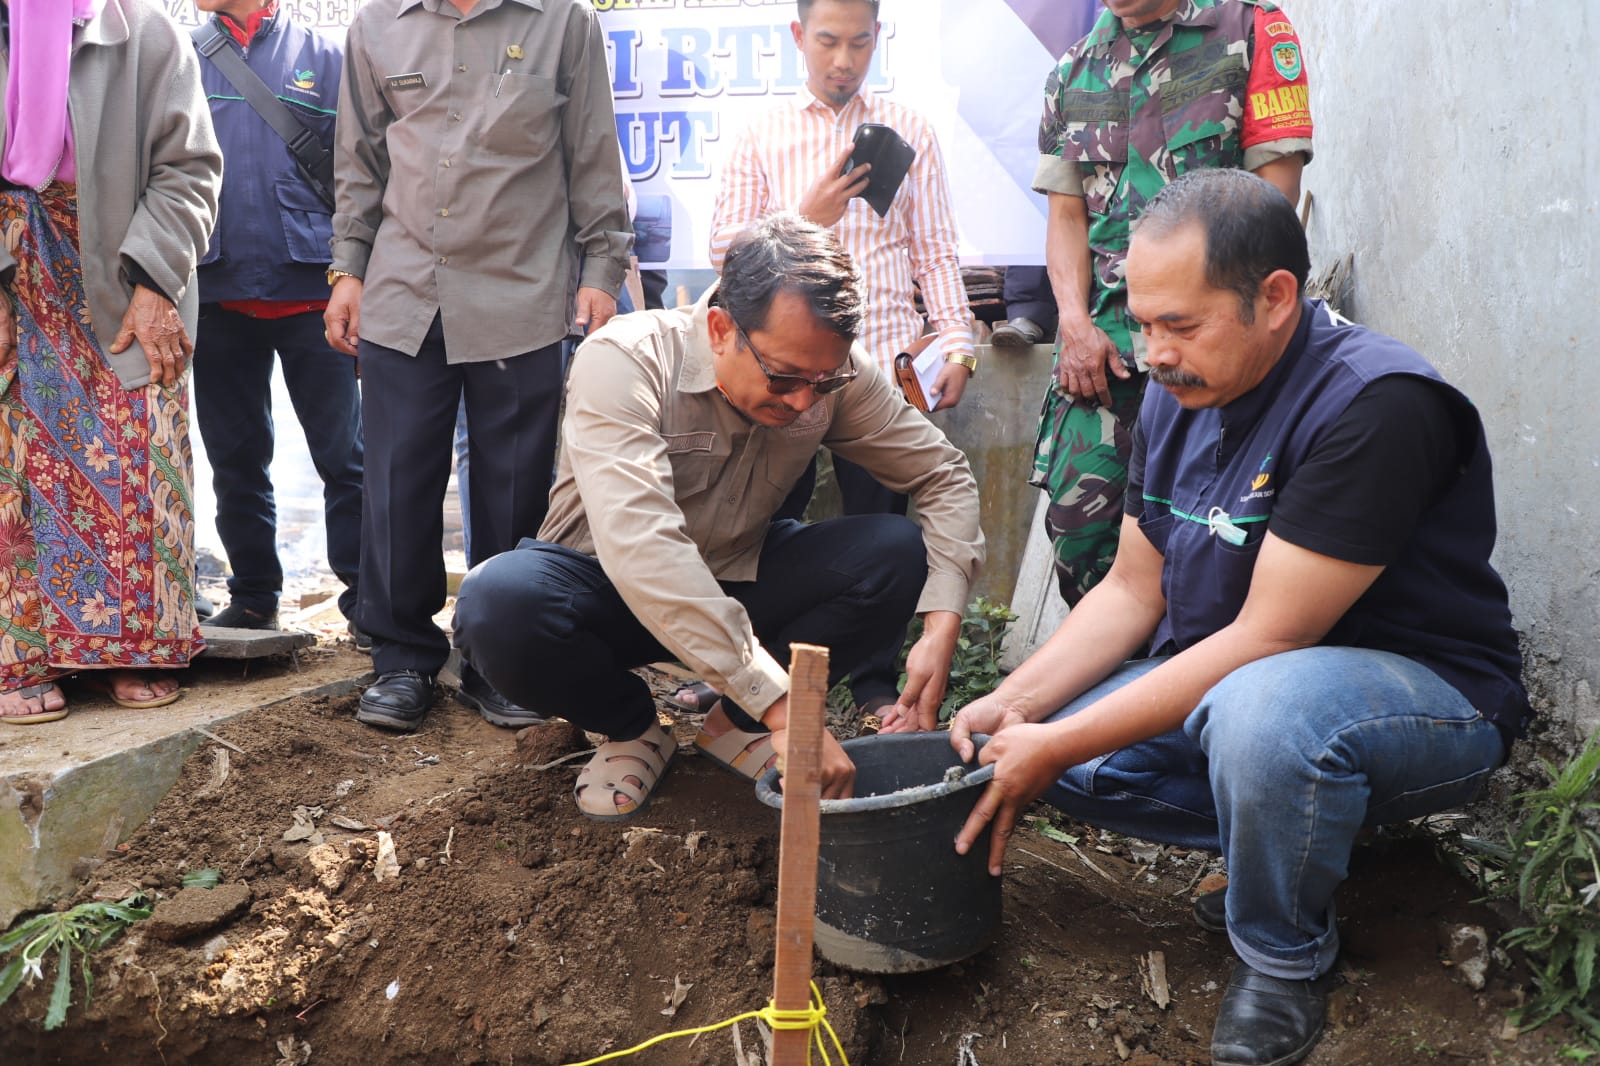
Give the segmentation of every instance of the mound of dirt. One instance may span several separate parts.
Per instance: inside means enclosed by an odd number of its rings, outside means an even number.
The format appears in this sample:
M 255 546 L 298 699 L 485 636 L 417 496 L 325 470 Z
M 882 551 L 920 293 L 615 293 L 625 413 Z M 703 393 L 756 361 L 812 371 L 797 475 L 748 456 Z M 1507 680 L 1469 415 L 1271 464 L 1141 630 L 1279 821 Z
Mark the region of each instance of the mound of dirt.
M 570 1063 L 619 1049 L 673 1029 L 707 1025 L 762 1005 L 770 993 L 778 821 L 746 785 L 694 754 L 692 722 L 679 722 L 680 753 L 647 811 L 627 823 L 595 823 L 578 815 L 569 793 L 589 740 L 561 723 L 512 735 L 441 699 L 419 734 L 397 738 L 356 724 L 353 698 L 320 697 L 253 712 L 220 732 L 240 748 L 219 784 L 211 751 L 198 751 L 177 786 L 80 898 L 124 894 L 132 884 L 161 899 L 178 894 L 185 871 L 218 868 L 225 884 L 248 886 L 248 912 L 170 943 L 134 929 L 96 958 L 93 1004 L 76 1004 L 64 1030 L 43 1033 L 48 981 L 23 990 L 0 1011 L 5 1063 L 225 1064 Z M 918 977 L 862 978 L 817 964 L 829 1016 L 855 1066 L 902 1063 L 1206 1063 L 1211 1023 L 1233 960 L 1225 938 L 1200 932 L 1187 911 L 1215 859 L 1056 825 L 1017 836 L 1007 863 L 1005 932 L 999 944 L 967 963 Z M 1380 839 L 1361 850 L 1341 900 L 1345 983 L 1333 996 L 1329 1031 L 1311 1064 L 1512 1063 L 1555 1064 L 1559 1031 L 1514 1037 L 1503 1024 L 1523 978 L 1504 959 L 1461 958 L 1464 926 L 1498 934 L 1501 923 L 1415 839 Z M 628 1063 L 721 1064 L 735 1061 L 727 1031 L 656 1046 Z M 399 875 L 381 879 L 386 837 Z M 743 1048 L 760 1045 L 753 1023 L 744 1024 Z

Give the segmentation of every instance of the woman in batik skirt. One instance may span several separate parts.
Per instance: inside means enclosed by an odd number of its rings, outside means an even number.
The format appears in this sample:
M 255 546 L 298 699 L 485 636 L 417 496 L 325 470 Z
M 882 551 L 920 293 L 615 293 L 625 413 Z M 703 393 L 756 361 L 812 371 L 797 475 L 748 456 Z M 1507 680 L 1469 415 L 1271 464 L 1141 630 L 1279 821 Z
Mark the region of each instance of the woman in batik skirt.
M 0 164 L 0 273 L 6 296 L 0 304 L 0 722 L 27 725 L 66 717 L 67 695 L 56 682 L 70 675 L 128 708 L 168 705 L 181 695 L 175 675 L 202 648 L 193 603 L 192 459 L 188 434 L 186 373 L 196 306 L 194 270 L 214 220 L 221 162 L 190 41 L 147 0 L 7 0 L 0 8 L 0 45 L 4 45 L 5 135 Z

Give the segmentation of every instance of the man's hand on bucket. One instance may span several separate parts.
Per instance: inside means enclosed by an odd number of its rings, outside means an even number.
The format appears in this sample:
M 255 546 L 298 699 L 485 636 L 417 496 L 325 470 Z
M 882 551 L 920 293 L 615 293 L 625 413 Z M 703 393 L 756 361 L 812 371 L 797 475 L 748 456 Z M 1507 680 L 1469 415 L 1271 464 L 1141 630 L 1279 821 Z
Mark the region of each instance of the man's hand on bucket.
M 1029 723 L 1003 700 L 992 694 L 961 709 L 952 725 L 951 744 L 964 761 L 970 761 L 974 752 L 973 734 L 988 733 L 992 737 L 977 754 L 980 765 L 995 765 L 995 777 L 986 788 L 956 838 L 956 851 L 966 855 L 986 826 L 993 826 L 988 867 L 992 876 L 1000 876 L 1005 848 L 1023 811 L 1055 782 L 1064 766 L 1069 765 L 1055 749 L 1059 731 L 1050 725 Z
M 853 762 L 825 726 L 822 733 L 821 768 L 821 799 L 851 799 L 856 768 Z M 770 738 L 779 759 L 777 765 L 782 775 L 786 763 L 788 734 L 787 729 L 788 697 L 784 696 L 773 704 L 763 716 L 762 721 L 771 731 Z

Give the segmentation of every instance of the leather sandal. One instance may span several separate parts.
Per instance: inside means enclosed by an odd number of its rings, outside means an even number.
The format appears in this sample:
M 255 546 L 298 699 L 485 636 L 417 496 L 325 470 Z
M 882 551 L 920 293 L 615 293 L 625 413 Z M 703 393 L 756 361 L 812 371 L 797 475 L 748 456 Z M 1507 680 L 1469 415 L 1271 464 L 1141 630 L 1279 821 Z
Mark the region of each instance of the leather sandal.
M 694 739 L 694 744 L 700 751 L 723 769 L 751 781 L 759 779 L 776 761 L 778 757 L 769 732 L 746 732 L 735 728 L 714 737 L 702 730 Z
M 41 724 L 60 720 L 66 718 L 70 710 L 65 706 L 54 709 L 44 709 L 45 698 L 49 693 L 57 691 L 58 687 L 54 681 L 46 681 L 35 685 L 23 686 L 6 693 L 19 695 L 24 699 L 39 699 L 41 711 L 14 715 L 0 715 L 0 722 L 18 725 Z
M 722 698 L 722 694 L 707 682 L 698 681 L 678 687 L 672 696 L 663 698 L 663 702 L 673 708 L 690 714 L 703 715 L 709 713 Z
M 600 745 L 575 782 L 573 796 L 580 813 L 592 819 L 604 821 L 622 820 L 636 815 L 647 806 L 654 793 L 654 788 L 668 768 L 677 745 L 673 732 L 656 722 L 639 737 L 629 741 L 611 741 Z M 618 804 L 619 796 L 626 802 Z

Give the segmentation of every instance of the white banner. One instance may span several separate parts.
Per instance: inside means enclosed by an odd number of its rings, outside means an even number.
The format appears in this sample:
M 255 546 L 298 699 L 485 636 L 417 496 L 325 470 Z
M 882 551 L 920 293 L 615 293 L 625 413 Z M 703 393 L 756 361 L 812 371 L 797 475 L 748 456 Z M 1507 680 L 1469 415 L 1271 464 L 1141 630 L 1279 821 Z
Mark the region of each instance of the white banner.
M 619 139 L 640 202 L 637 249 L 644 264 L 675 269 L 707 268 L 710 225 L 720 166 L 740 129 L 756 115 L 803 90 L 806 73 L 789 29 L 796 12 L 794 0 L 591 0 L 601 18 L 613 80 Z M 1044 199 L 1029 188 L 1037 156 L 1036 132 L 1044 81 L 1059 52 L 1084 32 L 1100 5 L 1092 0 L 884 0 L 882 30 L 869 85 L 929 117 L 939 137 L 960 227 L 962 260 L 974 264 L 1043 263 Z M 341 37 L 361 0 L 279 0 L 302 21 Z M 163 0 L 171 14 L 190 26 L 198 20 L 191 0 Z

